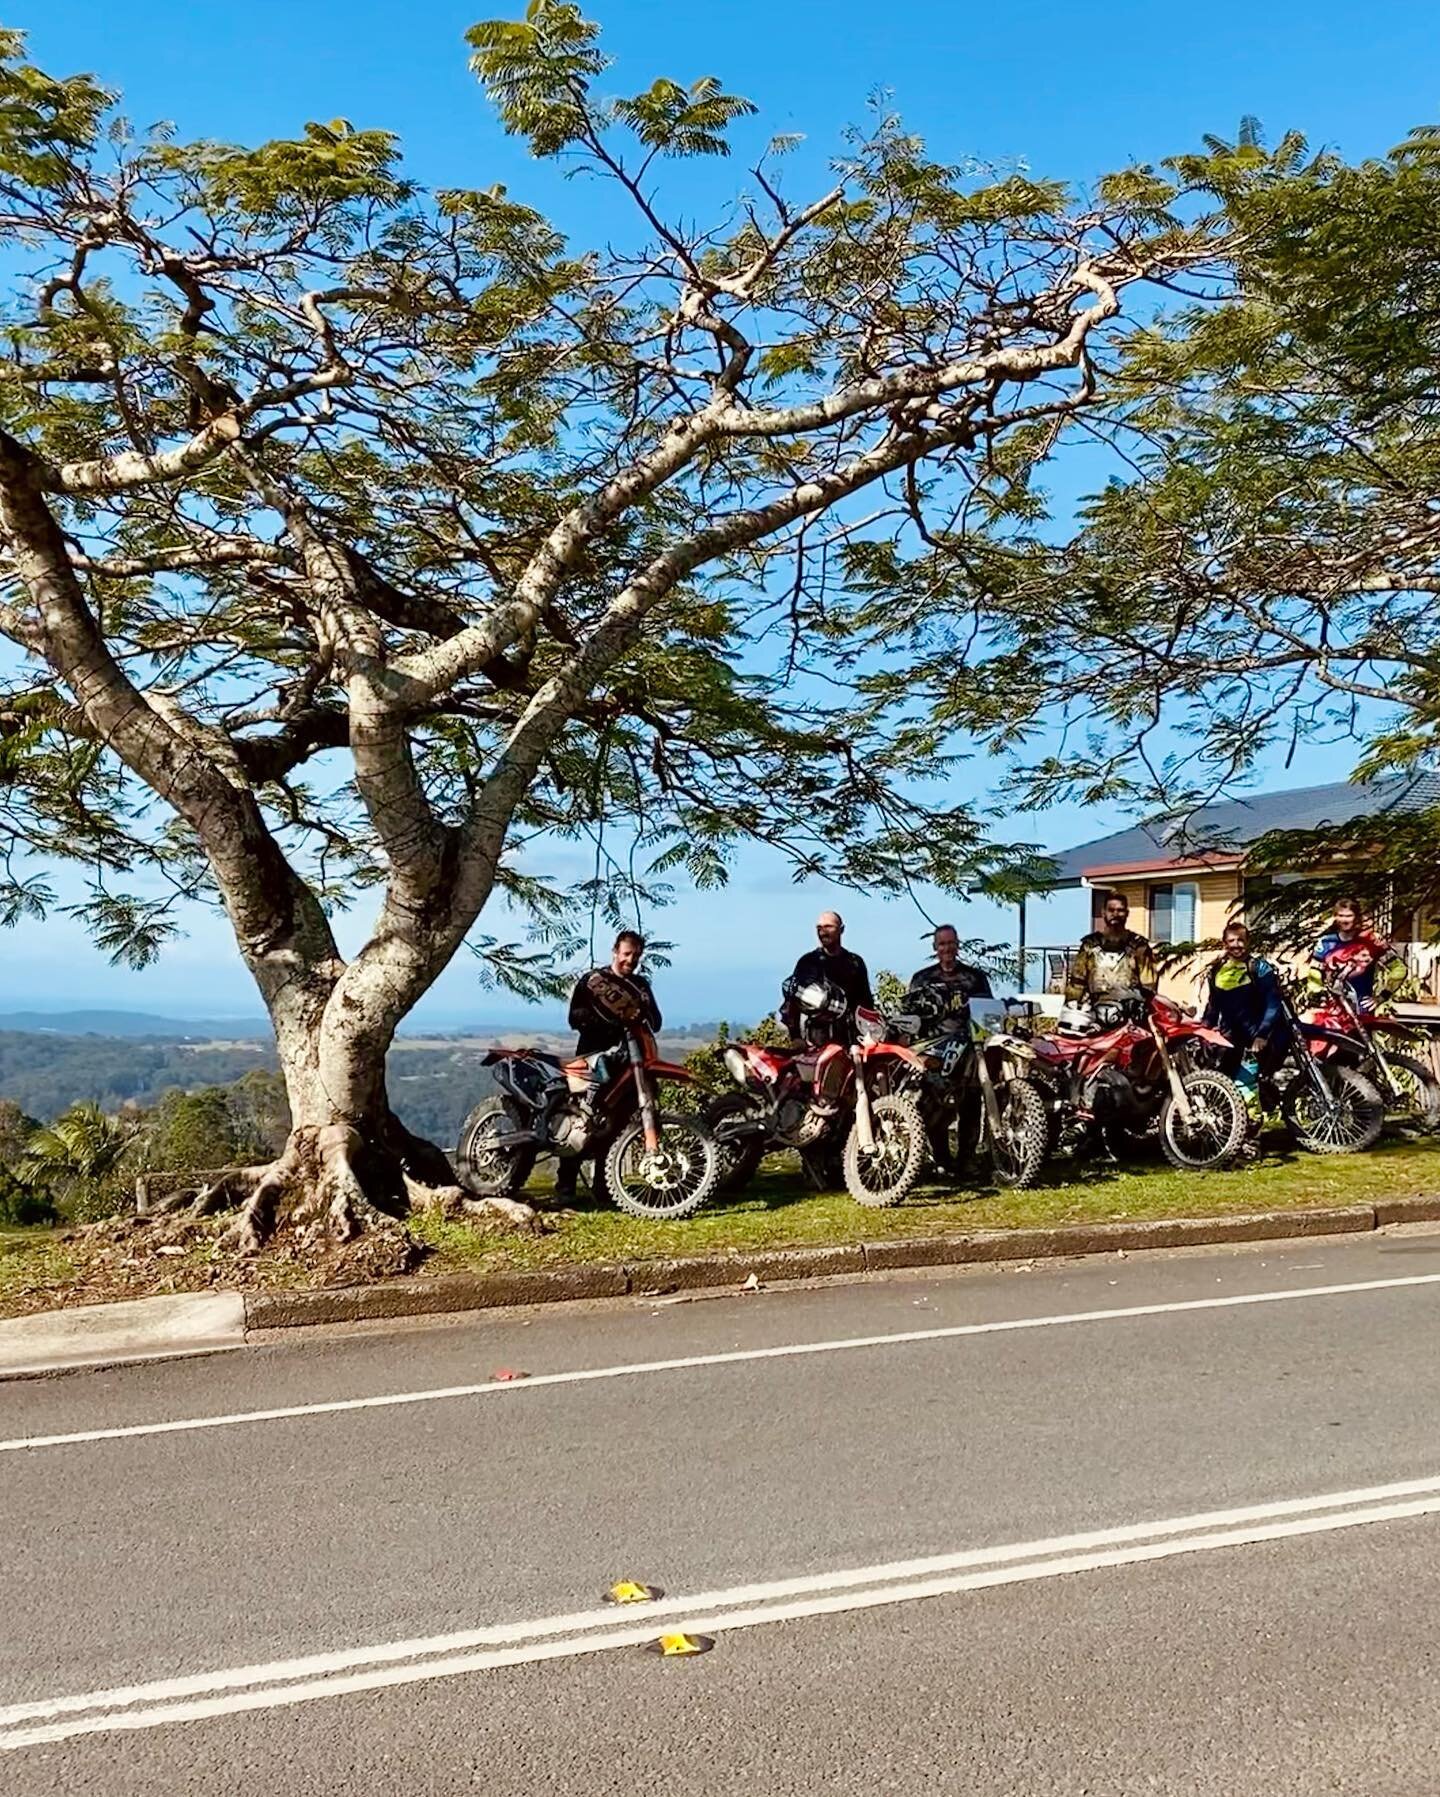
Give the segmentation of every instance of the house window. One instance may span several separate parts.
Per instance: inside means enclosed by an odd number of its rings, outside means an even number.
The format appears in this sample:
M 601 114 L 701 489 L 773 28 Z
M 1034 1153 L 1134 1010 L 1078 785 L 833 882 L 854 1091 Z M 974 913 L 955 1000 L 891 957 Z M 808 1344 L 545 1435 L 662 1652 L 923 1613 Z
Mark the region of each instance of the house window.
M 1151 886 L 1149 893 L 1151 940 L 1163 944 L 1186 943 L 1196 941 L 1198 916 L 1198 886 L 1192 882 Z

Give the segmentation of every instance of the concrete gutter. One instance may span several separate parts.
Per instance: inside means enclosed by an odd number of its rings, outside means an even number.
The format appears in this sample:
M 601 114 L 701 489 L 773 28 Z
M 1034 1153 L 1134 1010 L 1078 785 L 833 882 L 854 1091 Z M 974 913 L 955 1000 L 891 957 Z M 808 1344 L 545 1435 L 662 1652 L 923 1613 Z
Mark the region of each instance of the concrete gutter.
M 82 1368 L 221 1351 L 244 1346 L 245 1298 L 237 1292 L 176 1295 L 57 1310 L 0 1322 L 0 1380 L 69 1368 Z
M 1370 1232 L 1396 1224 L 1440 1221 L 1440 1195 L 1340 1207 L 1022 1230 L 973 1231 L 845 1244 L 646 1260 L 630 1263 L 408 1279 L 356 1287 L 179 1295 L 59 1310 L 0 1322 L 0 1380 L 65 1369 L 215 1352 L 241 1347 L 249 1332 L 381 1320 L 589 1299 L 644 1296 L 821 1278 L 855 1279 L 899 1269 L 977 1264 Z

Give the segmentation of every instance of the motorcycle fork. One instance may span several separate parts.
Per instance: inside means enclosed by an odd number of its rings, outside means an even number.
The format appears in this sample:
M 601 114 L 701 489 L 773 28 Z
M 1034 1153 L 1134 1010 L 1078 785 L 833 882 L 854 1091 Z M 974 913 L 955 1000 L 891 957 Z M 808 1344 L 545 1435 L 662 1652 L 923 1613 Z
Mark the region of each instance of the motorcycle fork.
M 998 1098 L 994 1081 L 989 1071 L 984 1052 L 976 1049 L 976 1071 L 981 1090 L 987 1132 L 991 1141 L 999 1140 L 1002 1128 Z
M 867 1154 L 873 1152 L 875 1145 L 872 1110 L 868 1085 L 864 1076 L 863 1050 L 857 1045 L 851 1051 L 856 1073 L 855 1114 L 855 1125 L 861 1151 Z
M 636 1037 L 632 1034 L 627 1036 L 627 1047 L 634 1078 L 645 1146 L 648 1153 L 655 1154 L 660 1146 L 660 1139 L 657 1112 L 653 1091 L 645 1073 L 644 1059 Z
M 1163 1036 L 1152 1018 L 1149 1022 L 1149 1030 L 1155 1045 L 1173 1097 L 1182 1118 L 1188 1125 L 1192 1117 L 1192 1106 L 1188 1093 L 1169 1053 Z

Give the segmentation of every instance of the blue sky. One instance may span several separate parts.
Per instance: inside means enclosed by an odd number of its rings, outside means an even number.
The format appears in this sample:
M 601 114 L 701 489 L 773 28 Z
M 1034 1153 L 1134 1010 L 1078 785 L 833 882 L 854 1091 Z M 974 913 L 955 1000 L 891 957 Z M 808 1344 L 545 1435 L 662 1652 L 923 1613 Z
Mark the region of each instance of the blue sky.
M 1012 162 L 1081 183 L 1108 169 L 1190 148 L 1205 131 L 1231 137 L 1241 114 L 1257 114 L 1272 139 L 1293 126 L 1352 157 L 1386 150 L 1416 122 L 1440 121 L 1440 72 L 1434 0 L 1402 0 L 1360 13 L 1351 0 L 1266 0 L 1183 8 L 1119 0 L 1093 16 L 1053 0 L 1006 12 L 928 0 L 789 0 L 592 0 L 586 10 L 603 24 L 615 92 L 636 92 L 662 73 L 689 80 L 710 72 L 760 105 L 756 145 L 777 132 L 806 134 L 793 180 L 797 192 L 880 88 L 943 157 Z M 242 6 L 206 0 L 22 0 L 6 20 L 29 31 L 32 54 L 56 73 L 88 70 L 123 91 L 126 113 L 138 123 L 169 118 L 182 134 L 254 141 L 337 116 L 400 134 L 411 174 L 426 184 L 480 186 L 499 180 L 579 235 L 605 231 L 592 188 L 534 164 L 498 131 L 467 69 L 462 33 L 474 19 L 520 7 L 417 0 L 402 8 L 367 0 L 252 0 Z M 652 922 L 678 949 L 660 988 L 672 1017 L 751 1016 L 773 1004 L 777 975 L 810 940 L 814 912 L 835 897 L 814 884 L 795 890 L 779 862 L 757 854 L 743 856 L 725 893 L 685 895 Z M 143 976 L 111 969 L 77 925 L 61 918 L 0 937 L 1 1008 L 115 1005 L 184 1014 L 255 1013 L 258 1007 L 223 922 L 197 915 L 192 933 Z M 841 896 L 853 944 L 875 965 L 916 965 L 923 920 L 911 907 Z M 462 959 L 415 1015 L 437 1023 L 514 1014 L 507 1001 L 481 993 Z M 1050 849 L 1100 834 L 1124 820 L 1109 811 L 1066 807 L 1011 827 Z M 1344 747 L 1306 750 L 1303 766 L 1273 775 L 1284 786 L 1343 777 L 1352 755 Z M 1069 939 L 1082 909 L 1073 895 L 1033 907 L 1031 941 Z M 1014 916 L 977 904 L 957 918 L 965 935 L 1010 936 Z M 997 770 L 978 762 L 961 771 L 958 797 L 983 804 Z M 716 194 L 732 191 L 734 173 L 715 170 Z

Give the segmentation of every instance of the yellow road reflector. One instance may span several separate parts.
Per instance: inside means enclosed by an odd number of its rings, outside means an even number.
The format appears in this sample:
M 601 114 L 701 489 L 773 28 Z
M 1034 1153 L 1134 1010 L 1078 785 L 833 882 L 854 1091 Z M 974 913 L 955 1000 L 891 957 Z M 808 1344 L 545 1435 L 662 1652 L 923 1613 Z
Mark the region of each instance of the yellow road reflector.
M 620 1580 L 605 1594 L 607 1602 L 622 1605 L 635 1604 L 654 1601 L 663 1596 L 663 1591 L 658 1587 L 631 1580 Z
M 704 1654 L 711 1650 L 715 1644 L 713 1637 L 677 1632 L 660 1635 L 654 1642 L 646 1644 L 646 1651 L 664 1657 L 683 1657 Z

